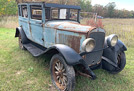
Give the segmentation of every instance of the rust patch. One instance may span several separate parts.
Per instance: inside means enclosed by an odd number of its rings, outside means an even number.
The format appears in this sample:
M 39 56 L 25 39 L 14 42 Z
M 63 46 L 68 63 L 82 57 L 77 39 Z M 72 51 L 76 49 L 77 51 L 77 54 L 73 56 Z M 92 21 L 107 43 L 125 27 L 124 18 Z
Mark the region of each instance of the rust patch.
M 88 26 L 90 25 L 86 25 L 73 22 L 70 22 L 70 23 L 79 25 L 84 26 Z M 86 30 L 89 31 L 90 31 L 96 28 L 97 27 L 89 26 L 91 27 Z
M 88 31 L 81 31 L 69 30 L 61 29 L 55 28 L 55 29 L 63 31 L 67 31 L 75 33 L 83 34 L 87 34 Z
M 90 27 L 85 30 L 87 31 L 76 31 L 76 29 L 77 27 L 68 26 L 64 26 L 64 28 L 63 29 L 59 29 L 58 27 L 63 24 L 65 23 L 62 23 L 58 24 L 53 27 L 50 28 L 52 28 L 63 31 L 68 31 L 76 33 L 85 34 L 86 34 L 90 31 L 96 28 L 96 27 L 91 26 L 87 25 L 85 25 L 73 22 L 68 22 L 68 23 L 77 25 L 82 26 L 86 26 Z M 48 23 L 47 27 L 50 27 Z M 73 28 L 71 29 L 69 31 L 69 28 Z M 66 21 L 66 23 L 67 23 L 67 22 Z
M 70 24 L 76 24 L 76 25 L 80 25 L 80 26 L 87 26 L 91 28 L 87 28 L 86 31 L 76 31 L 76 29 L 77 27 L 72 27 L 72 26 L 64 26 L 64 29 L 59 29 L 58 26 L 62 25 L 63 23 L 58 24 L 58 25 L 54 26 L 54 28 L 62 31 L 70 31 L 70 32 L 74 32 L 74 33 L 81 33 L 82 34 L 88 33 L 90 31 L 96 28 L 96 27 L 88 26 L 88 25 L 83 25 L 83 24 L 76 23 L 75 22 L 73 23 L 73 22 L 69 22 Z M 72 30 L 68 30 L 68 28 L 72 28 Z M 67 30 L 66 30 L 67 29 Z
M 68 45 L 68 46 L 72 48 L 78 53 L 80 52 L 80 41 L 81 37 L 73 36 L 69 35 L 59 34 L 59 43 L 62 44 Z
M 32 34 L 31 25 L 29 21 L 29 29 L 31 37 L 32 37 Z

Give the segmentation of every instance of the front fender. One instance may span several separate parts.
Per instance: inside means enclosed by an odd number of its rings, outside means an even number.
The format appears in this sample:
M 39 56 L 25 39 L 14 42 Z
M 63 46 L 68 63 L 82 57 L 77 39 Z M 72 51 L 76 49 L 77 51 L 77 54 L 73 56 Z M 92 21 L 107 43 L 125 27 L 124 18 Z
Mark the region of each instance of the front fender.
M 52 52 L 59 53 L 63 56 L 66 61 L 67 64 L 73 66 L 77 64 L 80 64 L 80 60 L 82 60 L 82 57 L 74 50 L 68 46 L 61 44 L 57 44 L 52 47 L 48 48 L 46 53 L 50 52 L 49 53 L 51 52 L 52 54 Z M 54 52 L 54 50 L 55 50 L 55 51 Z M 55 52 L 56 51 L 58 52 Z
M 117 44 L 113 47 L 109 47 L 105 49 L 104 48 L 103 55 L 103 56 L 107 58 L 116 64 L 117 64 L 117 58 L 118 54 L 124 51 L 127 51 L 127 49 L 123 42 L 119 40 L 118 40 Z M 106 42 L 105 45 L 106 48 L 108 46 Z
M 127 48 L 124 43 L 120 40 L 118 40 L 117 45 L 115 47 L 115 51 L 119 52 L 123 51 L 127 51 Z
M 82 64 L 84 66 L 88 73 L 92 78 L 93 80 L 94 78 L 95 80 L 96 76 L 93 72 L 89 67 L 87 63 L 86 64 L 86 60 L 85 62 L 80 55 L 74 50 L 68 46 L 60 44 L 56 44 L 58 45 L 54 45 L 54 46 L 49 48 L 48 50 L 47 48 L 47 51 L 52 53 L 55 52 L 54 54 L 59 53 L 63 56 L 67 64 L 71 66 L 74 66 L 78 64 Z

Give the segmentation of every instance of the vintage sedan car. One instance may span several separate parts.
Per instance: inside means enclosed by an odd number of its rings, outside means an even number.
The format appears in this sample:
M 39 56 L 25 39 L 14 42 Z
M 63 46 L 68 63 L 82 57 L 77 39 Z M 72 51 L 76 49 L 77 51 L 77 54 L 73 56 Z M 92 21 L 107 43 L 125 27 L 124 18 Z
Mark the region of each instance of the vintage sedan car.
M 125 45 L 119 40 L 117 35 L 116 34 L 112 34 L 106 37 L 105 36 L 105 30 L 101 28 L 85 25 L 80 24 L 80 12 L 81 8 L 79 6 L 65 5 L 56 4 L 48 3 L 41 2 L 41 3 L 37 2 L 39 3 L 24 3 L 18 4 L 19 20 L 19 25 L 16 29 L 15 37 L 19 37 L 19 47 L 22 49 L 27 49 L 32 55 L 36 57 L 44 54 L 48 54 L 52 56 L 51 57 L 50 68 L 52 81 L 53 83 L 59 91 L 73 91 L 75 87 L 75 72 L 79 69 L 84 69 L 86 74 L 88 74 L 93 79 L 97 78 L 96 77 L 96 76 L 92 70 L 99 68 L 102 68 L 113 74 L 114 74 L 118 73 L 124 69 L 126 63 L 125 52 L 127 49 Z

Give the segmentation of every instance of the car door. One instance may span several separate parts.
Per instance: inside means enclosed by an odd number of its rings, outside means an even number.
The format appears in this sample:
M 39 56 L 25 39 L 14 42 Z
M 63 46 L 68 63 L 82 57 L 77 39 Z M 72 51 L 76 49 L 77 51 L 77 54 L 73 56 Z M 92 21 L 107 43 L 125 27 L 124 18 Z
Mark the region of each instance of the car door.
M 42 13 L 43 9 L 43 5 L 30 5 L 31 14 L 30 23 L 30 30 L 32 34 L 32 41 L 37 43 L 41 45 L 45 44 L 44 43 L 43 32 L 43 19 L 42 21 L 43 15 L 43 11 Z
M 23 4 L 18 6 L 19 8 L 19 25 L 22 26 L 23 29 L 26 35 L 29 39 L 31 39 L 31 35 L 29 29 L 29 18 L 28 9 L 28 5 L 27 4 Z

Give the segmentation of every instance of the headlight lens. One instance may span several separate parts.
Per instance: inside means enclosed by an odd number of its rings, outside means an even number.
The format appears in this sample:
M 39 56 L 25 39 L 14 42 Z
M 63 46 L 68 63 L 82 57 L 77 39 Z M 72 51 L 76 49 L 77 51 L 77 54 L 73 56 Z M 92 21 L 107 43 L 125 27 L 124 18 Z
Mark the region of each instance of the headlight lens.
M 95 47 L 95 40 L 91 38 L 89 38 L 85 40 L 82 44 L 82 50 L 87 52 L 91 52 Z
M 118 41 L 118 36 L 115 34 L 111 34 L 113 35 L 108 36 L 107 40 L 108 46 L 111 46 L 112 47 L 116 45 Z

